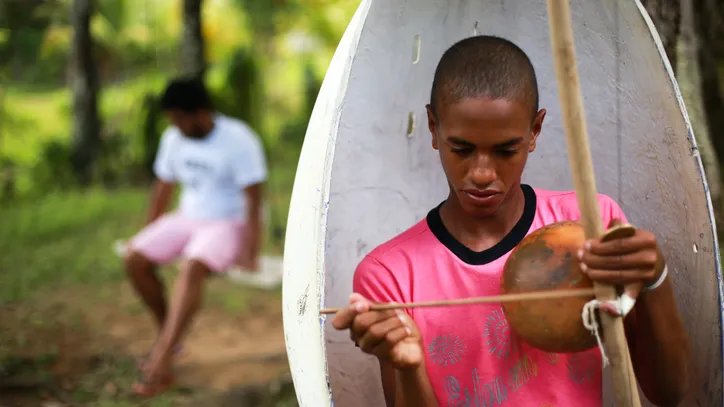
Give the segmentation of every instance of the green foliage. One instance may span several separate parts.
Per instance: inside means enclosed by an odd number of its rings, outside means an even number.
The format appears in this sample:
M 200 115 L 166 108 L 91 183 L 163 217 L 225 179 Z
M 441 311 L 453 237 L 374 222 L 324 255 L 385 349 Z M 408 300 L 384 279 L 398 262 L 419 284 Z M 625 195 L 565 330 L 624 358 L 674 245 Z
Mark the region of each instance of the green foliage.
M 120 34 L 126 26 L 126 17 L 125 8 L 126 8 L 122 2 L 115 0 L 98 0 L 96 2 L 98 15 L 105 19 L 115 34 Z
M 153 94 L 145 94 L 143 101 L 143 127 L 142 131 L 143 137 L 143 145 L 142 149 L 143 153 L 143 167 L 147 175 L 153 174 L 153 165 L 162 133 L 161 126 L 161 119 L 160 98 Z
M 250 125 L 253 129 L 263 129 L 262 109 L 263 95 L 263 83 L 259 67 L 251 50 L 247 48 L 240 48 L 232 55 L 226 75 L 225 86 L 218 92 L 215 98 L 220 111 L 231 116 L 240 118 Z
M 116 299 L 124 277 L 121 262 L 112 251 L 114 241 L 132 236 L 142 225 L 149 197 L 147 186 L 160 135 L 166 124 L 157 99 L 166 81 L 176 73 L 181 26 L 178 0 L 94 0 L 98 8 L 91 25 L 102 86 L 99 101 L 102 146 L 94 170 L 94 185 L 86 190 L 77 189 L 69 167 L 69 145 L 73 115 L 67 72 L 72 31 L 69 22 L 71 0 L 0 0 L 0 229 L 0 307 L 8 304 L 35 307 L 56 294 L 65 306 L 73 300 L 96 304 L 101 300 Z M 341 34 L 359 1 L 355 0 L 215 0 L 204 1 L 203 26 L 209 64 L 206 79 L 219 110 L 248 122 L 263 138 L 270 170 L 265 199 L 267 214 L 264 253 L 281 254 L 292 186 L 306 128 L 320 82 Z M 126 390 L 137 377 L 131 358 L 90 370 L 72 396 L 74 404 L 112 407 L 139 405 L 124 392 L 112 395 L 103 389 L 109 381 Z M 217 279 L 209 284 L 210 304 L 237 313 L 246 306 L 246 291 Z M 172 392 L 141 404 L 152 406 L 178 405 L 179 393 Z M 316 44 L 301 51 L 288 40 L 301 32 Z M 3 338 L 0 334 L 0 377 L 4 372 Z M 276 407 L 297 405 L 291 395 L 287 401 L 276 401 Z M 207 397 L 188 405 L 210 405 Z M 52 318 L 65 323 L 54 308 Z M 45 372 L 48 364 L 41 364 L 36 370 Z
M 304 92 L 303 105 L 298 115 L 285 126 L 281 133 L 281 139 L 290 145 L 296 145 L 301 146 L 303 141 L 311 114 L 319 91 L 321 86 L 321 81 L 316 76 L 312 67 L 308 63 L 303 66 L 304 78 Z
M 243 119 L 261 135 L 266 150 L 270 169 L 267 204 L 270 210 L 269 249 L 278 251 L 282 245 L 291 189 L 306 128 L 324 70 L 339 37 L 357 4 L 352 0 L 302 2 L 298 1 L 262 2 L 229 0 L 204 3 L 204 33 L 208 46 L 210 64 L 206 79 L 220 112 Z M 102 145 L 94 171 L 95 183 L 108 188 L 123 188 L 145 185 L 152 175 L 152 165 L 161 133 L 167 124 L 158 108 L 158 94 L 174 71 L 180 27 L 179 0 L 129 1 L 98 0 L 92 30 L 96 47 L 96 57 L 103 84 L 99 104 L 103 124 Z M 36 22 L 24 25 L 32 34 L 16 29 L 19 25 L 0 16 L 0 53 L 32 39 L 24 55 L 13 55 L 11 63 L 0 67 L 3 83 L 11 86 L 4 87 L 0 105 L 0 196 L 3 213 L 9 199 L 22 203 L 74 187 L 68 163 L 72 113 L 70 90 L 63 86 L 72 30 L 68 25 L 69 1 L 53 1 L 55 9 L 31 8 L 13 11 L 17 20 Z M 288 34 L 301 32 L 323 41 L 303 51 L 290 49 Z M 267 58 L 271 48 L 275 49 L 276 58 Z M 267 37 L 259 39 L 261 32 L 270 33 Z M 11 174 L 9 183 L 2 177 Z M 31 56 L 40 58 L 30 63 Z
M 59 1 L 38 2 L 34 1 L 2 1 L 0 5 L 0 29 L 6 33 L 4 40 L 0 42 L 0 59 L 14 79 L 18 79 L 30 83 L 40 83 L 56 77 L 66 60 L 54 54 L 50 55 L 43 54 L 43 47 L 46 40 L 46 34 L 51 26 L 59 21 L 67 23 L 68 10 L 65 4 Z M 44 64 L 34 64 L 39 58 L 51 58 Z M 31 65 L 33 69 L 26 69 Z
M 32 195 L 44 195 L 48 192 L 59 191 L 77 186 L 76 179 L 71 168 L 71 155 L 70 146 L 65 142 L 56 139 L 50 141 L 43 145 L 40 152 L 42 158 L 32 167 L 31 174 L 31 178 L 34 185 L 43 189 L 35 189 Z

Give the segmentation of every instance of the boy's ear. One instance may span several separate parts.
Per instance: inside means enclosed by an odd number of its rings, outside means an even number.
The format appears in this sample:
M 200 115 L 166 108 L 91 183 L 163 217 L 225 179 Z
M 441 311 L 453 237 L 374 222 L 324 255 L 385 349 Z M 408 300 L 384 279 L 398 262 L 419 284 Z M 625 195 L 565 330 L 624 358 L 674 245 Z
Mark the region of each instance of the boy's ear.
M 547 112 L 545 109 L 540 109 L 536 115 L 533 122 L 531 131 L 532 135 L 531 141 L 529 145 L 529 153 L 535 151 L 537 138 L 540 134 L 542 130 L 542 126 Z
M 427 104 L 426 107 L 428 123 L 428 128 L 430 132 L 432 139 L 431 141 L 433 149 L 437 150 L 439 148 L 437 138 L 437 122 L 431 106 L 430 104 Z

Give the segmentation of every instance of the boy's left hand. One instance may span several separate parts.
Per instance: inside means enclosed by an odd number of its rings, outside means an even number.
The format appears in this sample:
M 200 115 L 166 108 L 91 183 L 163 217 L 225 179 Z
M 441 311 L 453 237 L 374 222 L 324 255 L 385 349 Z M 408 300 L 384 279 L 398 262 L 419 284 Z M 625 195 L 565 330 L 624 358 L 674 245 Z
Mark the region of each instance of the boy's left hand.
M 637 229 L 633 236 L 602 242 L 600 238 L 589 240 L 578 253 L 582 271 L 594 281 L 614 285 L 629 285 L 638 283 L 647 286 L 655 282 L 663 271 L 663 262 L 659 259 L 660 253 L 656 237 L 649 231 Z M 609 228 L 621 224 L 621 220 L 615 219 L 609 223 Z M 662 267 L 657 267 L 660 263 Z
M 258 253 L 248 249 L 249 248 L 245 248 L 235 262 L 234 265 L 239 267 L 248 272 L 257 272 L 259 268 L 259 264 L 258 260 L 259 258 Z

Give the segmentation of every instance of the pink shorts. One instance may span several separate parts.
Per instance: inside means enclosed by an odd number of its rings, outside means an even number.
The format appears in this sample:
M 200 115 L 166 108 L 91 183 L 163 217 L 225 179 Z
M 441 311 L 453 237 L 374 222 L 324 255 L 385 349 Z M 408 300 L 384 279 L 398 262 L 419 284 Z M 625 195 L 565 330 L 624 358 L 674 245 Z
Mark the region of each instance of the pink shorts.
M 200 261 L 215 272 L 224 272 L 234 264 L 241 252 L 243 241 L 244 226 L 243 222 L 235 220 L 214 220 L 210 221 L 189 219 L 175 213 L 171 213 L 162 216 L 147 226 L 129 241 L 129 249 L 139 253 L 154 263 L 166 264 L 180 257 L 186 259 Z

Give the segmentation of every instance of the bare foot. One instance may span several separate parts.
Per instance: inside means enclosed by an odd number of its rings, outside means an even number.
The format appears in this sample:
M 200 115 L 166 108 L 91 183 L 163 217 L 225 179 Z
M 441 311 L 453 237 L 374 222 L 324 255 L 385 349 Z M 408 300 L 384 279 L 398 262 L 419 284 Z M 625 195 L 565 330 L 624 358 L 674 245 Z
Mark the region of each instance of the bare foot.
M 150 351 L 144 355 L 137 358 L 136 363 L 136 368 L 140 371 L 144 371 L 146 365 L 151 354 L 151 351 Z M 183 350 L 183 347 L 180 343 L 173 348 L 173 356 L 177 356 L 181 354 Z M 153 347 L 150 349 L 153 350 Z
M 147 360 L 143 364 L 141 371 L 143 379 L 140 383 L 136 383 L 133 387 L 133 391 L 137 394 L 144 397 L 152 397 L 165 391 L 173 384 L 173 377 L 171 371 L 171 355 L 158 355 L 158 350 L 154 349 Z
M 132 389 L 135 394 L 147 398 L 153 397 L 162 393 L 171 388 L 174 383 L 174 378 L 169 372 L 167 374 L 153 378 L 149 377 L 144 377 L 141 381 L 134 384 Z

